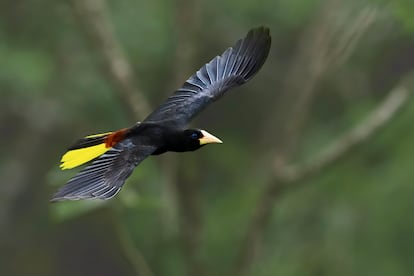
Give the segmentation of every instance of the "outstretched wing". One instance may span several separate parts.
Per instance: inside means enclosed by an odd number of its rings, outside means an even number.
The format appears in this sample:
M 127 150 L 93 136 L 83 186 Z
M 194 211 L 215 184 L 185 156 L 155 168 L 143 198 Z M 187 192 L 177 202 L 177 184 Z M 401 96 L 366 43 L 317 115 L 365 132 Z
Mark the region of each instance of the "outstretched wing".
M 245 38 L 238 41 L 235 46 L 227 49 L 221 56 L 217 56 L 199 70 L 185 82 L 183 86 L 179 89 L 144 120 L 147 122 L 163 122 L 167 121 L 172 124 L 184 127 L 200 112 L 210 103 L 216 100 L 231 88 L 238 86 L 246 82 L 257 73 L 264 63 L 269 53 L 271 42 L 271 38 L 269 34 L 269 29 L 264 27 L 259 27 L 249 31 Z
M 157 149 L 151 146 L 135 145 L 128 139 L 119 143 L 98 158 L 71 179 L 52 197 L 51 201 L 73 200 L 84 199 L 110 199 L 119 191 L 136 166 L 153 152 Z

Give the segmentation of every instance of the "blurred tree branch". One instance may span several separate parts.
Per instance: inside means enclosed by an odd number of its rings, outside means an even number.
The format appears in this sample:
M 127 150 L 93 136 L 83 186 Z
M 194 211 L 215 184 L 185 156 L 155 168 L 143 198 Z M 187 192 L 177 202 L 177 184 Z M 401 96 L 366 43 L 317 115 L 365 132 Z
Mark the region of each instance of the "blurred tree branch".
M 139 118 L 144 119 L 150 110 L 145 94 L 139 89 L 134 78 L 134 74 L 131 66 L 123 53 L 122 48 L 114 33 L 112 25 L 107 15 L 104 0 L 71 0 L 73 9 L 82 25 L 87 37 L 99 54 L 102 62 L 102 69 L 115 88 L 116 93 L 128 115 L 133 120 Z M 153 274 L 144 257 L 136 247 L 131 245 L 130 233 L 122 226 L 118 224 L 115 226 L 124 251 L 137 275 L 146 276 L 152 276 Z
M 276 147 L 278 155 L 275 161 L 274 178 L 265 188 L 248 228 L 248 233 L 242 246 L 236 270 L 238 275 L 247 275 L 253 262 L 254 253 L 257 249 L 262 233 L 269 220 L 274 202 L 288 185 L 299 182 L 305 177 L 317 173 L 347 154 L 351 149 L 365 141 L 382 126 L 387 123 L 408 98 L 407 90 L 401 88 L 393 91 L 380 107 L 365 121 L 338 140 L 307 164 L 286 166 L 293 153 L 317 90 L 316 86 L 326 72 L 344 63 L 352 53 L 357 43 L 376 18 L 376 10 L 370 8 L 362 10 L 347 30 L 340 33 L 337 28 L 330 23 L 336 15 L 335 11 L 340 9 L 341 0 L 327 1 L 318 18 L 303 35 L 297 55 L 289 71 L 284 88 L 289 101 L 295 100 L 283 111 L 290 115 L 281 127 L 283 135 L 280 144 Z M 106 15 L 103 0 L 72 0 L 73 6 L 89 38 L 102 57 L 104 72 L 112 82 L 120 99 L 131 118 L 144 118 L 150 109 L 143 93 L 139 90 L 134 82 L 132 70 L 123 53 L 119 44 L 114 35 L 112 27 Z M 168 197 L 172 198 L 171 203 L 179 205 L 180 231 L 190 275 L 201 275 L 204 271 L 199 254 L 202 220 L 198 189 L 180 172 L 177 176 L 176 166 L 172 165 L 168 175 Z M 185 79 L 194 53 L 195 15 L 195 4 L 182 0 L 177 5 L 176 25 L 177 29 L 176 60 L 175 64 L 179 65 L 175 71 L 174 81 Z M 147 270 L 139 275 L 151 275 Z M 185 178 L 179 183 L 176 178 Z M 175 160 L 167 164 L 175 164 Z
M 301 131 L 309 115 L 313 100 L 317 92 L 316 86 L 326 74 L 346 62 L 354 51 L 355 47 L 362 36 L 375 21 L 378 11 L 370 6 L 360 10 L 354 20 L 349 20 L 351 13 L 341 26 L 337 12 L 345 8 L 341 0 L 326 0 L 315 20 L 304 33 L 299 42 L 298 52 L 288 72 L 283 91 L 284 98 L 274 114 L 268 117 L 270 121 L 276 118 L 283 118 L 276 131 L 278 131 L 279 141 L 275 148 L 274 155 L 273 179 L 266 185 L 259 199 L 253 215 L 248 225 L 246 236 L 242 243 L 241 247 L 235 266 L 235 275 L 249 275 L 264 229 L 270 220 L 273 204 L 283 193 L 286 187 L 291 187 L 305 177 L 321 171 L 338 160 L 353 148 L 367 139 L 381 126 L 387 123 L 396 111 L 401 107 L 408 97 L 407 92 L 401 88 L 394 90 L 385 101 L 369 118 L 333 144 L 316 157 L 308 164 L 288 165 L 294 153 L 301 135 Z M 264 129 L 264 137 L 268 137 L 269 125 L 274 125 L 274 122 L 266 121 Z
M 324 149 L 307 163 L 285 166 L 278 162 L 274 163 L 274 177 L 266 186 L 259 200 L 247 230 L 247 234 L 243 242 L 239 257 L 236 266 L 236 271 L 235 275 L 248 275 L 258 248 L 262 234 L 271 217 L 272 208 L 276 200 L 288 190 L 292 188 L 297 187 L 299 183 L 306 183 L 302 181 L 309 177 L 316 175 L 342 159 L 355 148 L 371 138 L 382 128 L 389 124 L 398 111 L 408 102 L 409 96 L 408 90 L 403 86 L 396 86 L 377 108 L 364 120 Z
M 17 230 L 9 227 L 15 225 L 15 220 L 20 217 L 15 213 L 26 213 L 28 208 L 32 207 L 32 202 L 27 199 L 28 195 L 32 196 L 40 189 L 33 184 L 33 179 L 44 179 L 45 171 L 49 170 L 49 165 L 39 161 L 39 156 L 44 156 L 49 154 L 50 147 L 44 148 L 44 141 L 53 138 L 59 130 L 59 115 L 58 108 L 55 101 L 49 99 L 45 99 L 41 101 L 35 101 L 25 106 L 25 111 L 22 115 L 23 119 L 22 128 L 32 136 L 28 144 L 27 136 L 23 135 L 17 139 L 11 144 L 14 154 L 4 167 L 0 167 L 0 172 L 5 180 L 3 185 L 0 188 L 0 235 L 8 236 Z M 38 117 L 32 115 L 38 113 L 41 109 L 43 118 L 39 121 Z M 49 89 L 56 89 L 56 82 L 51 82 Z M 27 204 L 21 205 L 22 200 Z
M 376 109 L 363 121 L 324 149 L 309 162 L 302 164 L 296 164 L 282 168 L 275 164 L 275 177 L 289 183 L 293 182 L 297 182 L 309 176 L 316 174 L 336 162 L 343 157 L 355 147 L 365 142 L 375 134 L 379 129 L 388 124 L 397 112 L 408 102 L 409 92 L 404 86 L 400 85 L 393 89 Z
M 73 7 L 85 30 L 87 37 L 100 55 L 104 72 L 114 85 L 116 92 L 128 114 L 132 118 L 144 118 L 149 112 L 149 105 L 146 100 L 144 93 L 138 89 L 133 77 L 132 68 L 126 59 L 121 46 L 114 34 L 113 28 L 107 15 L 104 0 L 72 0 Z M 189 275 L 202 275 L 203 271 L 199 256 L 199 244 L 201 229 L 201 213 L 198 191 L 187 178 L 179 182 L 175 180 L 181 175 L 175 157 L 168 156 L 167 162 L 161 162 L 162 170 L 166 172 L 164 195 L 168 205 L 166 209 L 167 218 L 176 214 L 178 209 L 180 220 L 180 235 L 184 248 Z M 196 12 L 197 4 L 187 0 L 181 0 L 177 2 L 176 25 L 177 29 L 176 46 L 176 55 L 173 82 L 177 83 L 186 78 L 194 56 L 194 39 L 196 28 Z M 131 248 L 126 246 L 125 250 L 128 256 L 140 254 L 136 253 L 131 254 Z M 151 275 L 148 268 L 143 271 L 137 271 L 141 275 Z M 165 221 L 175 224 L 176 220 L 172 218 Z M 135 269 L 142 267 L 133 262 Z
M 104 0 L 72 0 L 71 2 L 74 10 L 83 26 L 84 31 L 94 48 L 100 55 L 102 62 L 102 69 L 105 74 L 112 83 L 122 104 L 130 118 L 137 119 L 137 118 L 144 119 L 150 110 L 149 105 L 142 90 L 139 89 L 136 83 L 136 78 L 130 65 L 126 58 L 121 46 L 116 37 L 106 11 Z
M 263 137 L 275 137 L 277 132 L 279 138 L 279 142 L 277 146 L 277 153 L 280 159 L 280 162 L 284 162 L 293 155 L 299 139 L 301 130 L 306 121 L 311 106 L 317 92 L 317 85 L 323 78 L 348 60 L 355 48 L 362 35 L 371 27 L 377 17 L 378 13 L 377 8 L 367 7 L 361 10 L 352 22 L 350 27 L 346 22 L 341 25 L 338 22 L 338 11 L 342 8 L 340 4 L 340 0 L 327 0 L 315 20 L 304 33 L 298 43 L 299 47 L 290 67 L 283 87 L 282 96 L 279 106 L 271 115 L 263 128 Z M 269 125 L 274 125 L 275 118 L 282 118 L 275 130 L 274 135 L 269 135 Z
M 173 200 L 178 208 L 179 234 L 183 250 L 188 275 L 201 276 L 207 274 L 200 255 L 202 227 L 202 219 L 201 198 L 199 186 L 195 184 L 200 183 L 195 178 L 194 170 L 187 168 L 192 165 L 177 160 L 177 156 L 167 156 L 169 162 L 176 164 L 177 169 L 174 176 L 169 172 L 169 179 L 165 188 L 172 192 L 170 195 L 175 198 Z M 177 0 L 175 6 L 175 60 L 173 66 L 173 76 L 172 81 L 173 85 L 178 87 L 194 72 L 194 59 L 196 52 L 196 35 L 199 29 L 199 1 L 181 0 Z
M 120 240 L 120 243 L 124 250 L 124 253 L 129 261 L 132 265 L 134 269 L 138 276 L 155 276 L 148 264 L 140 250 L 137 249 L 129 233 L 124 224 L 119 221 L 117 214 L 114 214 L 113 219 L 116 232 Z

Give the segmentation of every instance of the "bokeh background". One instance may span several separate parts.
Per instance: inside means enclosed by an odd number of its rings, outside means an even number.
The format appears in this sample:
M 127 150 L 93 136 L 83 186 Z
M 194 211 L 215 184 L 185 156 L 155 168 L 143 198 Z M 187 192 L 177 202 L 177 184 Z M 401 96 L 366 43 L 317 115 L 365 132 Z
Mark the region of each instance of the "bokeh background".
M 0 0 L 0 125 L 0 275 L 172 275 L 385 275 L 412 275 L 414 268 L 414 102 L 411 96 L 414 88 L 414 4 L 412 0 L 263 0 L 249 1 L 231 0 L 119 1 L 87 0 Z M 193 124 L 220 137 L 225 144 L 208 146 L 194 153 L 180 154 L 172 153 L 150 158 L 141 164 L 115 199 L 103 202 L 96 201 L 49 203 L 49 197 L 77 171 L 59 171 L 59 161 L 67 146 L 80 137 L 130 126 L 141 119 L 202 65 L 244 36 L 249 29 L 261 25 L 269 26 L 273 43 L 269 58 L 260 73 L 248 84 L 232 91 L 198 117 Z

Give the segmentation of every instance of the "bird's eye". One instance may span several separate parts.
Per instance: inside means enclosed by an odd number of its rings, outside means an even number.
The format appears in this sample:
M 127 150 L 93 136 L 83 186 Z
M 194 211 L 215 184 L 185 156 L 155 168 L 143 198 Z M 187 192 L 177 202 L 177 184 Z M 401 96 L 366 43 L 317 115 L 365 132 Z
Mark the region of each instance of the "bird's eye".
M 198 134 L 196 133 L 192 133 L 191 136 L 192 139 L 198 139 Z

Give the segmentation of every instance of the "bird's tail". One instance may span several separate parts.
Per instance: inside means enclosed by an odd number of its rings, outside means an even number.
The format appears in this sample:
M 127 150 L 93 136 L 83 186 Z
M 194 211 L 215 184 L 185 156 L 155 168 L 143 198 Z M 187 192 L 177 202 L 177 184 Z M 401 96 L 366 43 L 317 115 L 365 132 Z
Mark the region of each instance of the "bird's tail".
M 99 134 L 90 135 L 80 139 L 74 144 L 70 147 L 69 147 L 67 152 L 62 156 L 61 161 L 60 168 L 63 170 L 67 169 L 71 169 L 84 164 L 100 156 L 106 152 L 113 147 L 117 143 L 125 138 L 128 131 L 128 129 L 121 129 L 121 130 Z

